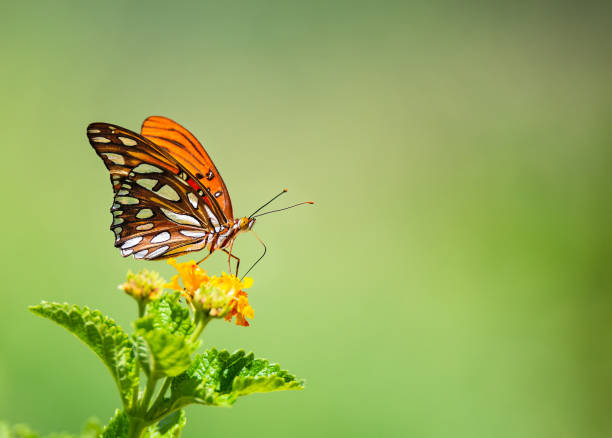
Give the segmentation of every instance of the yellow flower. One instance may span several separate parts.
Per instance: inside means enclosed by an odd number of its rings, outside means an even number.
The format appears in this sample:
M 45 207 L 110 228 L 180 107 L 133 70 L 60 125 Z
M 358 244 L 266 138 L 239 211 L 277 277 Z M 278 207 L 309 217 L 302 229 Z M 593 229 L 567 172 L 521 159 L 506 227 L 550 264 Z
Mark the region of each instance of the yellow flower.
M 193 298 L 196 291 L 200 288 L 202 284 L 208 282 L 210 279 L 205 271 L 199 267 L 194 260 L 188 261 L 190 262 L 178 263 L 174 258 L 170 258 L 167 263 L 176 268 L 179 274 L 172 277 L 170 282 L 166 286 L 167 288 L 175 290 L 183 290 L 187 298 Z M 184 287 L 181 287 L 178 281 L 180 277 Z
M 179 263 L 174 259 L 169 259 L 168 263 L 177 269 L 178 274 L 172 277 L 171 282 L 165 286 L 171 289 L 183 291 L 186 298 L 190 300 L 198 311 L 203 311 L 208 317 L 224 317 L 229 322 L 236 316 L 236 325 L 249 326 L 245 318 L 253 319 L 255 310 L 249 305 L 247 293 L 243 290 L 251 287 L 253 283 L 252 278 L 246 278 L 242 281 L 234 275 L 224 273 L 220 276 L 210 276 L 193 261 Z M 183 286 L 179 283 L 180 279 Z
M 137 300 L 148 301 L 155 299 L 162 293 L 164 286 L 165 280 L 159 276 L 157 272 L 145 270 L 135 274 L 131 271 L 128 271 L 126 282 L 120 285 L 119 288 Z

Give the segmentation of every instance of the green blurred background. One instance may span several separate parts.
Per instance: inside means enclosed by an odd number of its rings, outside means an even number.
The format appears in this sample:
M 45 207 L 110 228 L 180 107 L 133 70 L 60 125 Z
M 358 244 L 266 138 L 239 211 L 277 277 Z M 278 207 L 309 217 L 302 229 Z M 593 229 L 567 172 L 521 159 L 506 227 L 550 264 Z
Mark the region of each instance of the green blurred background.
M 173 273 L 166 264 L 123 259 L 113 245 L 109 210 L 112 192 L 106 170 L 87 142 L 84 128 L 92 121 L 112 122 L 137 131 L 148 115 L 166 115 L 187 126 L 208 148 L 230 189 L 236 214 L 246 215 L 285 186 L 291 190 L 277 206 L 312 198 L 316 205 L 262 218 L 255 227 L 271 251 L 253 273 L 255 284 L 249 295 L 257 317 L 249 329 L 219 322 L 208 329 L 208 343 L 226 349 L 244 348 L 275 361 L 308 381 L 306 391 L 247 397 L 230 409 L 191 407 L 184 436 L 309 437 L 313 436 L 510 437 L 608 437 L 612 435 L 612 229 L 612 122 L 612 9 L 603 3 L 461 2 L 192 2 L 3 2 L 0 11 L 2 151 L 2 304 L 0 313 L 0 419 L 26 423 L 43 432 L 77 431 L 89 415 L 107 420 L 120 403 L 109 375 L 95 356 L 60 328 L 29 313 L 26 306 L 47 299 L 97 307 L 127 326 L 135 314 L 135 305 L 116 288 L 128 269 L 156 268 L 167 278 Z M 253 236 L 245 235 L 235 244 L 246 268 L 262 251 Z M 225 258 L 218 254 L 207 267 L 215 272 L 225 268 Z

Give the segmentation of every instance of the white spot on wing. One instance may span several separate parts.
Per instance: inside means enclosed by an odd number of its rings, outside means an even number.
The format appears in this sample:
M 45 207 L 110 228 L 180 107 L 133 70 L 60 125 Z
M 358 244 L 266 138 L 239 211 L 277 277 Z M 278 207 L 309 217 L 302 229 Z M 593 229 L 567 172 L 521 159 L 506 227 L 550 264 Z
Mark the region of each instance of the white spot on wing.
M 179 224 L 201 226 L 200 222 L 195 218 L 189 215 L 182 214 L 176 213 L 170 210 L 161 207 L 163 214 L 167 216 L 172 221 Z
M 184 230 L 180 230 L 180 233 L 184 235 L 184 236 L 197 238 L 198 237 L 204 237 L 206 234 L 206 232 L 202 231 L 196 231 Z
M 149 173 L 163 173 L 163 170 L 155 166 L 145 163 L 141 163 L 132 170 L 133 172 L 138 173 L 144 174 Z
M 124 196 L 129 194 L 129 190 L 121 189 L 123 190 L 119 190 L 117 193 L 118 196 Z
M 170 238 L 170 233 L 165 231 L 158 234 L 151 239 L 151 243 L 161 243 L 169 240 Z
M 121 252 L 123 256 L 127 256 L 131 254 L 133 251 L 133 249 L 122 249 Z
M 168 185 L 165 185 L 159 189 L 156 193 L 160 196 L 166 199 L 173 201 L 177 201 L 181 200 L 179 195 L 173 188 Z
M 87 132 L 90 133 L 100 133 L 101 131 L 97 129 L 88 129 Z
M 136 229 L 140 231 L 144 231 L 152 229 L 154 226 L 154 224 L 152 223 L 145 223 L 147 224 L 143 224 L 136 227 Z
M 138 204 L 140 201 L 136 198 L 124 196 L 118 196 L 114 199 L 120 204 L 127 205 L 131 205 Z
M 126 240 L 121 247 L 123 249 L 127 249 L 137 245 L 138 244 L 143 240 L 143 237 L 142 236 L 139 236 Z
M 196 209 L 198 204 L 198 199 L 196 195 L 194 193 L 190 192 L 187 195 L 190 202 L 194 209 Z
M 100 155 L 106 156 L 107 159 L 113 163 L 119 165 L 124 165 L 125 163 L 124 157 L 122 155 L 113 153 L 103 153 Z
M 206 212 L 213 226 L 216 227 L 219 225 L 219 222 L 217 218 L 212 211 L 207 205 L 204 205 L 205 209 Z
M 142 219 L 146 219 L 152 217 L 154 214 L 152 210 L 147 208 L 137 211 L 139 212 L 136 214 L 136 218 Z
M 136 181 L 138 185 L 139 185 L 149 190 L 152 190 L 154 186 L 158 183 L 158 181 L 154 179 L 141 178 Z
M 134 140 L 130 138 L 121 136 L 118 136 L 118 139 L 126 146 L 133 146 L 137 144 L 138 143 Z
M 142 259 L 147 254 L 148 250 L 141 250 L 141 251 L 134 253 L 134 258 L 138 259 Z
M 151 259 L 156 257 L 166 252 L 169 248 L 169 246 L 163 246 L 158 248 L 152 252 L 145 258 L 150 259 Z
M 123 223 L 124 221 L 124 219 L 120 217 L 115 217 L 112 223 L 112 225 L 118 225 Z
M 102 137 L 94 137 L 93 136 L 92 141 L 99 143 L 110 143 L 110 140 L 108 138 Z

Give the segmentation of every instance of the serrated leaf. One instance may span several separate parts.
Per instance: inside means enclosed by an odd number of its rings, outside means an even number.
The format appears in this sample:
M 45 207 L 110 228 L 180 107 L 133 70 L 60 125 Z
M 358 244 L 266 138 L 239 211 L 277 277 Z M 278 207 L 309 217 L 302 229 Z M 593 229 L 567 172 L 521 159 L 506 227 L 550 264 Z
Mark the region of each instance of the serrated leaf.
M 133 392 L 138 389 L 138 376 L 136 370 L 136 362 L 132 343 L 127 334 L 111 319 L 94 310 L 88 308 L 65 304 L 43 302 L 39 305 L 30 307 L 31 311 L 40 316 L 50 319 L 65 328 L 76 336 L 92 349 L 108 368 L 118 387 L 124 406 L 129 407 Z
M 147 307 L 146 315 L 135 323 L 136 328 L 141 328 L 149 330 L 158 329 L 163 329 L 168 332 L 177 335 L 188 335 L 192 333 L 194 329 L 194 324 L 189 309 L 180 304 L 180 292 L 167 293 L 158 299 L 151 302 Z
M 129 417 L 124 411 L 117 409 L 115 412 L 115 414 L 108 424 L 104 429 L 102 434 L 102 438 L 126 438 L 129 433 Z
M 136 321 L 134 325 L 137 330 L 136 336 L 143 340 L 144 344 L 139 340 L 137 344 L 137 355 L 145 371 L 157 378 L 165 376 L 175 376 L 180 374 L 188 368 L 191 362 L 191 355 L 197 347 L 198 343 L 191 341 L 190 336 L 194 329 L 194 325 L 189 310 L 180 304 L 180 292 L 166 294 L 148 305 L 146 315 Z
M 148 428 L 143 437 L 144 438 L 178 438 L 182 430 L 186 423 L 186 418 L 185 414 L 182 410 L 178 410 L 164 418 L 156 424 Z
M 198 344 L 193 344 L 186 336 L 172 334 L 163 329 L 154 329 L 150 331 L 140 330 L 139 335 L 143 337 L 147 344 L 150 355 L 150 365 L 151 373 L 157 378 L 164 376 L 177 376 L 186 370 L 191 365 L 191 356 Z
M 237 351 L 232 354 L 226 351 L 218 351 L 214 348 L 196 357 L 192 365 L 182 374 L 173 380 L 170 403 L 175 407 L 181 407 L 191 403 L 219 406 L 228 406 L 233 404 L 239 396 L 260 392 L 303 389 L 303 382 L 297 380 L 295 376 L 280 368 L 278 364 L 270 364 L 266 359 L 255 359 L 253 353 L 247 354 L 241 350 Z
M 133 341 L 135 348 L 135 353 L 138 360 L 140 364 L 141 368 L 147 377 L 149 377 L 151 373 L 151 365 L 150 354 L 147 343 L 144 337 L 136 333 L 133 337 Z

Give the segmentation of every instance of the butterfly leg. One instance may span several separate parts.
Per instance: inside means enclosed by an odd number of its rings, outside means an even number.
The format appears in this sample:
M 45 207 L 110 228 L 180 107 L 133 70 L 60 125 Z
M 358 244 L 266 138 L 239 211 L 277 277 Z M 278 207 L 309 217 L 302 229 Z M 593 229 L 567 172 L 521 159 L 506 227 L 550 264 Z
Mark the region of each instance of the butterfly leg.
M 234 258 L 236 261 L 236 271 L 235 275 L 237 276 L 240 262 L 240 258 L 239 258 L 231 253 L 231 247 L 229 252 L 227 249 L 222 249 L 224 252 L 228 254 L 228 263 L 230 267 L 230 274 L 231 272 L 231 258 Z
M 211 256 L 213 252 L 211 250 L 208 255 L 198 262 L 197 261 L 197 265 L 199 265 L 206 260 Z

